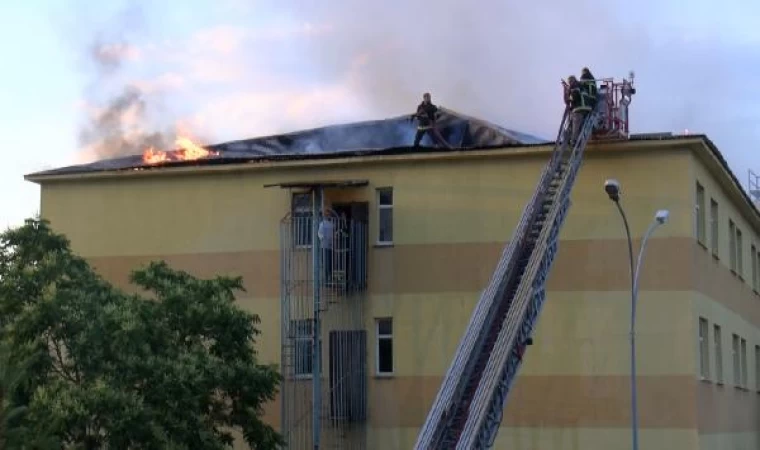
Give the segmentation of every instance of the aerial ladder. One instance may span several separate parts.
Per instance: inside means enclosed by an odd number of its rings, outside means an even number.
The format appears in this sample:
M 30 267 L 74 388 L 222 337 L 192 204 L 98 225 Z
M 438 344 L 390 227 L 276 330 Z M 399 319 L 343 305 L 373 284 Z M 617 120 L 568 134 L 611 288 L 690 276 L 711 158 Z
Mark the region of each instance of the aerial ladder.
M 571 142 L 572 112 L 566 107 L 559 129 L 553 152 L 541 175 L 534 193 L 525 208 L 511 239 L 505 248 L 487 287 L 482 293 L 417 440 L 414 450 L 478 450 L 491 448 L 498 432 L 510 389 L 521 364 L 526 345 L 532 343 L 532 334 L 546 296 L 545 284 L 557 251 L 559 234 L 570 206 L 570 196 L 589 139 L 624 139 L 628 137 L 628 107 L 635 92 L 632 71 L 628 78 L 616 83 L 612 78 L 599 80 L 597 100 L 594 108 L 586 114 L 577 137 Z

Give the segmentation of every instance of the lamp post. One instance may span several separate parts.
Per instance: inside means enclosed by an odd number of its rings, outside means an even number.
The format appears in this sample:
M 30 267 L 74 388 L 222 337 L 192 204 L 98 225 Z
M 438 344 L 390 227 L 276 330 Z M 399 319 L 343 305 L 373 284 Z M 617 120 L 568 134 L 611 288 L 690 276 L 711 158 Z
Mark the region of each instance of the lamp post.
M 627 239 L 631 280 L 630 352 L 631 375 L 630 373 L 632 445 L 632 450 L 638 450 L 638 421 L 637 398 L 636 351 L 636 341 L 635 330 L 639 275 L 647 242 L 657 227 L 666 223 L 669 216 L 669 210 L 658 210 L 655 214 L 654 219 L 649 226 L 642 239 L 636 264 L 634 266 L 634 258 L 632 240 L 629 225 L 625 212 L 620 203 L 621 190 L 619 181 L 610 179 L 605 182 L 604 188 L 608 196 L 615 204 L 622 218 L 625 228 Z

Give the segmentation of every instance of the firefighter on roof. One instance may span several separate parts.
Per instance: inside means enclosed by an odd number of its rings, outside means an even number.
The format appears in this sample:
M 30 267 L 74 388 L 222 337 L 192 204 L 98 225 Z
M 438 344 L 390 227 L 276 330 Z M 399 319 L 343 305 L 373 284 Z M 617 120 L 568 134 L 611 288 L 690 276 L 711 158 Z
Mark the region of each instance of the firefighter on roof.
M 411 116 L 411 120 L 417 119 L 418 124 L 414 142 L 414 147 L 419 147 L 421 141 L 425 133 L 429 133 L 434 142 L 446 148 L 452 148 L 442 136 L 436 127 L 436 123 L 438 114 L 438 107 L 432 103 L 430 94 L 426 92 L 423 96 L 423 101 L 418 105 L 416 113 Z

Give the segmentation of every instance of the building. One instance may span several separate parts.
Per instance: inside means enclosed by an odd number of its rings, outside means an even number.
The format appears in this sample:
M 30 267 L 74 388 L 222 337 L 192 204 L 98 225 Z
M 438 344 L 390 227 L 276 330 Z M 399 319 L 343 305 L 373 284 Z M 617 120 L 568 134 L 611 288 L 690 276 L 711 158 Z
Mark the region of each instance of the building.
M 402 148 L 414 132 L 404 117 L 213 146 L 218 156 L 190 162 L 144 168 L 139 156 L 27 175 L 28 180 L 41 184 L 41 214 L 108 278 L 124 286 L 130 269 L 157 257 L 197 275 L 242 274 L 248 291 L 239 302 L 262 317 L 261 359 L 284 365 L 283 401 L 271 405 L 267 419 L 287 432 L 296 449 L 311 445 L 312 295 L 316 289 L 310 254 L 313 206 L 308 189 L 319 187 L 337 228 L 348 231 L 336 242 L 332 260 L 334 284 L 319 285 L 322 347 L 321 439 L 327 448 L 411 449 L 475 304 L 551 152 L 551 144 L 448 111 L 443 136 L 460 144 L 457 150 Z M 549 279 L 547 301 L 507 408 L 495 448 L 558 450 L 626 449 L 630 446 L 629 381 L 629 287 L 627 247 L 621 219 L 602 188 L 606 178 L 617 177 L 623 186 L 623 202 L 635 241 L 641 237 L 657 209 L 668 208 L 671 220 L 651 238 L 641 279 L 638 316 L 639 413 L 641 448 L 696 449 L 748 449 L 760 446 L 760 216 L 714 145 L 703 135 L 681 136 L 632 136 L 629 140 L 590 144 L 573 192 L 573 204 L 564 227 L 558 257 Z

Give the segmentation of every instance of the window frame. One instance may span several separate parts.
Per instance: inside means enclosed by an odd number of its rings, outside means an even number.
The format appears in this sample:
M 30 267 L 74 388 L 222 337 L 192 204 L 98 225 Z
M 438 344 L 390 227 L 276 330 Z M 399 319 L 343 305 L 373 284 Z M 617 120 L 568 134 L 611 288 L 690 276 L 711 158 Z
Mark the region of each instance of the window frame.
M 752 280 L 752 287 L 753 291 L 758 291 L 758 268 L 757 251 L 757 247 L 753 243 L 750 248 L 751 252 L 751 258 Z
M 706 221 L 705 188 L 698 182 L 696 182 L 696 192 L 695 211 L 696 215 L 695 219 L 696 233 L 697 241 L 706 247 Z
M 736 273 L 737 261 L 737 255 L 736 251 L 737 247 L 736 242 L 736 226 L 732 219 L 729 219 L 729 254 L 729 267 L 732 272 Z
M 311 192 L 293 192 L 291 195 L 291 222 L 293 225 L 291 233 L 292 244 L 295 248 L 302 249 L 311 249 L 313 241 L 313 235 L 312 231 L 313 225 L 313 197 Z M 299 197 L 308 197 L 310 205 L 308 211 L 303 207 L 299 206 L 297 200 Z M 299 221 L 305 218 L 306 226 L 306 232 L 302 235 L 300 232 L 304 230 L 299 226 Z
M 732 347 L 733 375 L 733 380 L 735 387 L 741 387 L 741 374 L 740 349 L 740 339 L 737 334 L 733 333 L 732 336 Z
M 714 257 L 719 258 L 720 243 L 719 232 L 720 213 L 719 208 L 718 202 L 712 198 L 710 198 L 710 211 L 711 233 L 711 252 Z
M 713 337 L 715 356 L 715 377 L 716 383 L 720 384 L 724 384 L 723 364 L 722 351 L 722 331 L 720 325 L 714 323 L 713 328 Z
M 313 327 L 313 319 L 291 319 L 290 326 L 295 330 L 292 334 L 293 347 L 294 347 L 292 356 L 293 372 L 293 376 L 297 379 L 308 379 L 313 377 L 313 355 L 315 350 L 314 346 Z M 303 363 L 309 371 L 298 371 L 301 366 L 301 361 L 295 356 L 303 353 L 309 354 L 308 362 L 304 358 Z M 296 351 L 299 346 L 304 346 L 307 350 L 303 352 Z M 304 333 L 300 333 L 300 330 L 305 330 Z M 303 328 L 299 324 L 305 325 Z
M 375 375 L 379 377 L 390 377 L 394 375 L 395 371 L 395 367 L 393 347 L 393 317 L 379 317 L 375 319 Z M 390 371 L 382 371 L 380 361 L 380 341 L 390 341 L 391 350 Z M 381 323 L 388 321 L 390 324 L 390 333 L 381 333 Z
M 748 378 L 747 343 L 744 338 L 740 338 L 740 348 L 741 380 L 743 388 L 748 388 Z
M 753 260 L 754 260 L 757 267 L 758 285 L 755 287 L 753 287 L 753 291 L 757 294 L 758 293 L 760 293 L 760 248 L 758 248 L 756 252 L 752 255 Z
M 394 205 L 394 191 L 393 187 L 378 187 L 376 191 L 377 224 L 378 224 L 376 240 L 376 245 L 385 246 L 393 245 L 394 239 L 393 215 Z M 384 239 L 382 227 L 383 221 L 383 213 L 390 213 L 390 239 Z M 390 193 L 390 204 L 383 204 L 381 200 L 383 193 Z
M 709 323 L 707 319 L 703 317 L 699 317 L 698 331 L 699 351 L 700 362 L 699 366 L 700 376 L 701 380 L 709 380 L 710 376 L 709 341 Z
M 743 279 L 744 275 L 743 268 L 744 268 L 743 263 L 743 236 L 742 232 L 738 226 L 736 228 L 736 253 L 737 267 L 736 271 L 738 276 Z
M 755 388 L 756 392 L 760 392 L 760 345 L 755 345 Z

